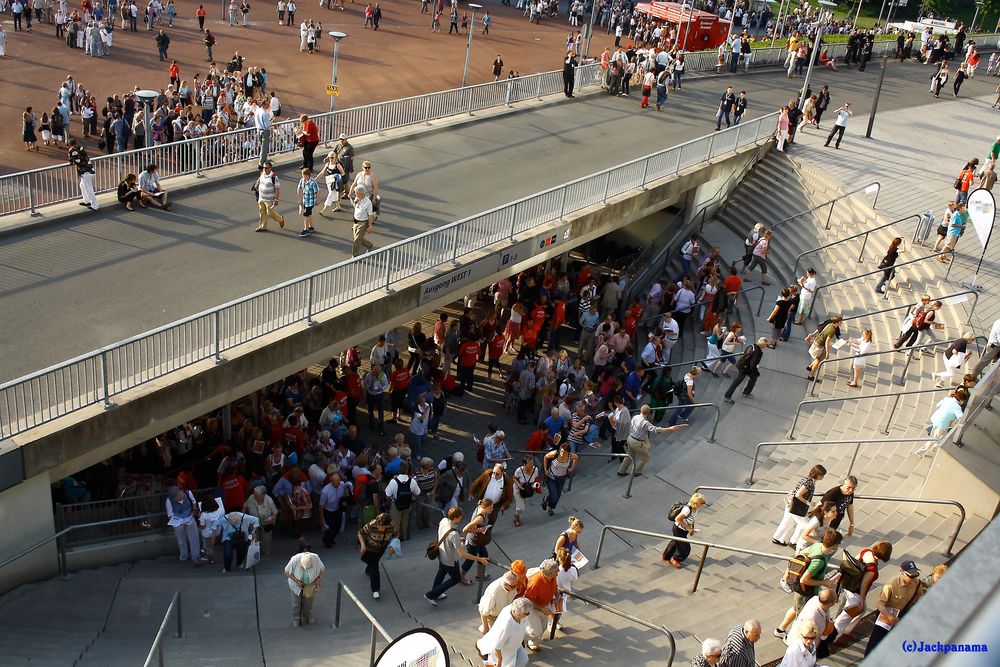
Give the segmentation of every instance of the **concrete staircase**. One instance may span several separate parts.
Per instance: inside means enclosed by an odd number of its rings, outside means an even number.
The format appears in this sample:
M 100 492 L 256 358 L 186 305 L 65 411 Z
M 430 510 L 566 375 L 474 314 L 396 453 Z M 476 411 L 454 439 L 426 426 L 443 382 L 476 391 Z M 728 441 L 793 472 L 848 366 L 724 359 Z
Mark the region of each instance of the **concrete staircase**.
M 366 600 L 367 582 L 346 534 L 341 545 L 320 554 L 327 566 L 326 589 L 316 606 L 317 625 L 294 629 L 288 625 L 289 596 L 281 570 L 293 548 L 290 540 L 275 541 L 275 553 L 250 573 L 219 574 L 219 568 L 194 568 L 166 558 L 75 574 L 71 582 L 49 581 L 23 586 L 0 599 L 0 645 L 6 665 L 140 665 L 173 592 L 181 589 L 185 638 L 165 642 L 168 664 L 217 665 L 320 665 L 332 654 L 346 665 L 366 665 L 370 627 L 345 599 L 342 628 L 332 631 L 335 581 L 342 580 Z M 601 525 L 614 524 L 669 533 L 664 511 L 673 501 L 686 498 L 698 484 L 743 486 L 757 441 L 784 439 L 797 403 L 806 394 L 804 328 L 795 327 L 792 340 L 765 354 L 763 375 L 753 398 L 727 407 L 720 399 L 729 382 L 703 374 L 697 386 L 698 399 L 723 406 L 718 442 L 708 443 L 709 411 L 695 411 L 690 429 L 657 438 L 645 476 L 636 480 L 631 501 L 622 498 L 626 484 L 601 456 L 584 459 L 553 520 L 541 513 L 536 501 L 525 513 L 523 526 L 514 530 L 508 516 L 501 517 L 490 552 L 499 562 L 523 558 L 531 567 L 548 556 L 570 513 L 587 524 L 580 548 L 593 559 Z M 780 658 L 785 647 L 769 634 L 792 600 L 777 587 L 781 563 L 711 550 L 697 593 L 689 593 L 700 551 L 696 547 L 684 570 L 676 571 L 659 560 L 664 539 L 608 534 L 599 569 L 584 569 L 577 590 L 673 630 L 677 644 L 676 665 L 691 660 L 705 637 L 724 638 L 730 628 L 751 617 L 759 618 L 766 631 L 757 646 L 758 663 Z M 422 624 L 436 629 L 447 639 L 455 665 L 480 665 L 474 650 L 478 622 L 473 589 L 457 585 L 437 608 L 422 599 L 437 568 L 421 554 L 431 531 L 414 531 L 403 558 L 385 562 L 381 600 L 366 602 L 392 635 Z M 839 195 L 838 190 L 797 158 L 773 155 L 758 165 L 702 234 L 728 258 L 741 256 L 744 233 L 758 220 L 769 224 Z M 607 612 L 574 602 L 562 622 L 564 629 L 531 660 L 541 666 L 583 663 L 638 666 L 663 664 L 667 643 L 663 635 L 635 626 Z M 942 560 L 945 540 L 958 519 L 948 507 L 868 501 L 857 502 L 857 533 L 844 542 L 852 553 L 880 538 L 894 541 L 893 565 L 911 557 L 925 569 Z M 849 198 L 838 203 L 826 231 L 826 210 L 778 227 L 771 257 L 772 282 L 761 318 L 754 317 L 746 300 L 740 315 L 749 332 L 768 333 L 766 318 L 779 286 L 793 279 L 791 268 L 799 252 L 882 223 L 866 203 Z M 769 538 L 781 514 L 781 495 L 707 492 L 710 504 L 700 512 L 700 539 L 780 554 Z M 847 316 L 912 301 L 921 290 L 933 296 L 958 291 L 941 280 L 942 266 L 933 261 L 900 270 L 901 286 L 886 303 L 874 293 L 874 277 L 829 290 L 818 310 Z M 927 463 L 910 455 L 914 444 L 863 446 L 853 467 L 863 495 L 918 495 Z M 830 403 L 805 410 L 796 429 L 796 440 L 877 437 L 887 418 L 887 399 Z M 800 446 L 765 450 L 754 489 L 785 489 L 818 461 L 830 472 L 820 491 L 830 488 L 846 473 L 854 448 Z M 911 236 L 910 226 L 874 233 L 859 265 L 860 245 L 850 242 L 810 257 L 802 266 L 816 266 L 822 283 L 873 269 L 892 235 Z M 817 390 L 817 399 L 897 391 L 902 355 L 892 354 L 869 366 L 863 389 L 849 389 L 830 363 Z M 902 400 L 889 428 L 889 436 L 919 436 L 938 394 L 924 394 Z M 873 328 L 877 349 L 886 349 L 898 331 L 899 312 L 850 321 L 845 335 L 856 337 L 863 326 Z M 930 388 L 938 358 L 914 356 L 904 389 Z M 671 361 L 705 357 L 705 339 L 687 330 Z M 946 305 L 941 314 L 950 338 L 962 333 L 962 312 Z M 970 516 L 955 549 L 977 534 L 987 519 Z M 823 662 L 832 665 L 853 664 L 861 655 L 856 647 Z M 452 404 L 455 411 L 486 407 L 466 400 Z

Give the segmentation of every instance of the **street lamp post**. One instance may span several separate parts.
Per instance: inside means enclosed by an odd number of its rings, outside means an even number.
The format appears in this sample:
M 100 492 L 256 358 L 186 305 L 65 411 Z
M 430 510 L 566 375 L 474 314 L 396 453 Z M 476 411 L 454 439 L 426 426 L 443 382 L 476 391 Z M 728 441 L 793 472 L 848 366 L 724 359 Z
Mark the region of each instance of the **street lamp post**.
M 346 37 L 346 33 L 335 31 L 331 31 L 327 33 L 334 39 L 333 63 L 332 67 L 331 84 L 336 86 L 338 78 L 338 70 L 339 44 L 342 39 Z M 330 101 L 330 112 L 334 112 L 335 100 L 335 95 L 329 95 Z
M 142 101 L 144 132 L 144 146 L 148 148 L 152 145 L 152 136 L 150 118 L 151 120 L 151 107 L 159 92 L 152 90 L 136 90 L 135 95 Z
M 681 18 L 684 19 L 684 10 L 687 9 L 687 18 L 684 25 L 683 36 L 681 39 L 680 50 L 682 52 L 686 51 L 686 42 L 689 32 L 689 28 L 693 14 L 693 5 L 689 3 L 686 3 L 681 6 Z
M 462 83 L 462 88 L 464 89 L 466 85 L 470 60 L 472 40 L 476 24 L 476 14 L 477 10 L 482 8 L 482 5 L 470 3 L 468 6 L 473 12 L 468 34 L 467 49 L 463 74 Z
M 978 19 L 978 15 L 983 5 L 983 2 L 976 2 L 976 9 L 969 32 L 971 33 L 975 31 L 977 19 Z
M 593 0 L 591 4 L 591 15 L 585 50 L 584 57 L 589 57 L 589 52 L 591 45 L 597 12 L 597 4 L 598 0 Z
M 771 48 L 775 46 L 775 41 L 778 36 L 779 27 L 781 27 L 781 32 L 783 35 L 783 26 L 782 24 L 783 12 L 785 4 L 785 0 L 781 0 L 779 4 L 779 9 L 774 28 L 772 30 Z
M 858 0 L 858 4 L 854 21 L 852 28 L 856 29 L 860 14 L 860 10 L 862 5 L 863 0 Z
M 807 71 L 799 97 L 799 109 L 804 103 L 814 65 L 821 52 L 822 44 L 822 39 L 824 32 L 825 24 L 828 19 L 828 13 L 821 9 L 819 15 L 818 25 L 813 48 L 810 54 Z M 835 7 L 836 3 L 826 0 L 819 0 L 819 4 L 824 7 Z

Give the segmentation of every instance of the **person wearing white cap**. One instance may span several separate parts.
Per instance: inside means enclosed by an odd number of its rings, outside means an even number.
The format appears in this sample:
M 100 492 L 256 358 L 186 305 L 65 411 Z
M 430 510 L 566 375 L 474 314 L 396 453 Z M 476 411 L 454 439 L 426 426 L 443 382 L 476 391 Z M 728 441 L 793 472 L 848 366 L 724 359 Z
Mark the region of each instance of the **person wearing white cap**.
M 312 612 L 314 598 L 321 585 L 325 567 L 322 561 L 317 554 L 306 551 L 292 556 L 284 570 L 293 597 L 292 602 L 292 624 L 294 628 L 304 624 L 312 624 L 316 622 Z
M 532 614 L 533 604 L 524 597 L 517 599 L 502 609 L 497 619 L 485 636 L 476 642 L 477 649 L 484 658 L 485 664 L 494 667 L 523 667 L 528 664 L 529 659 L 522 645 L 527 627 L 526 619 Z

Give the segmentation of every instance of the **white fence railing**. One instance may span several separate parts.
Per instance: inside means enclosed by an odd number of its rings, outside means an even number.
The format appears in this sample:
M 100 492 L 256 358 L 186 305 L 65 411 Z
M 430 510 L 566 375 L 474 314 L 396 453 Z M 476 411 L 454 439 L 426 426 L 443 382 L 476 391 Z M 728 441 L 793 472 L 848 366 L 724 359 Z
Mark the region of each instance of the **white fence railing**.
M 598 204 L 698 164 L 726 155 L 772 136 L 777 114 L 771 114 L 625 163 L 518 200 L 264 290 L 4 384 L 0 386 L 0 439 L 10 437 L 85 407 L 101 403 L 110 407 L 113 396 L 200 361 L 220 358 L 225 351 L 294 324 L 311 321 L 315 315 L 370 294 L 384 292 L 400 282 L 437 267 L 453 268 L 472 253 L 514 240 L 517 235 L 563 219 L 568 214 Z

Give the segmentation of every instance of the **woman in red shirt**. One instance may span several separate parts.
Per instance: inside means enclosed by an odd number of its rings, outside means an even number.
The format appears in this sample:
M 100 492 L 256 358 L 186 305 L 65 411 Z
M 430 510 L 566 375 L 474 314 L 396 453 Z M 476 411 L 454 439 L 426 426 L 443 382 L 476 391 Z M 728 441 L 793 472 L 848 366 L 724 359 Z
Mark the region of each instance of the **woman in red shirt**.
M 398 422 L 407 395 L 411 380 L 411 374 L 401 358 L 396 358 L 394 362 L 394 368 L 390 375 L 391 401 L 392 416 L 389 421 L 394 422 Z
M 318 128 L 315 122 L 306 115 L 302 114 L 299 119 L 300 125 L 295 132 L 302 149 L 302 153 L 303 161 L 301 167 L 314 171 L 314 159 L 313 155 L 318 145 L 319 141 Z

